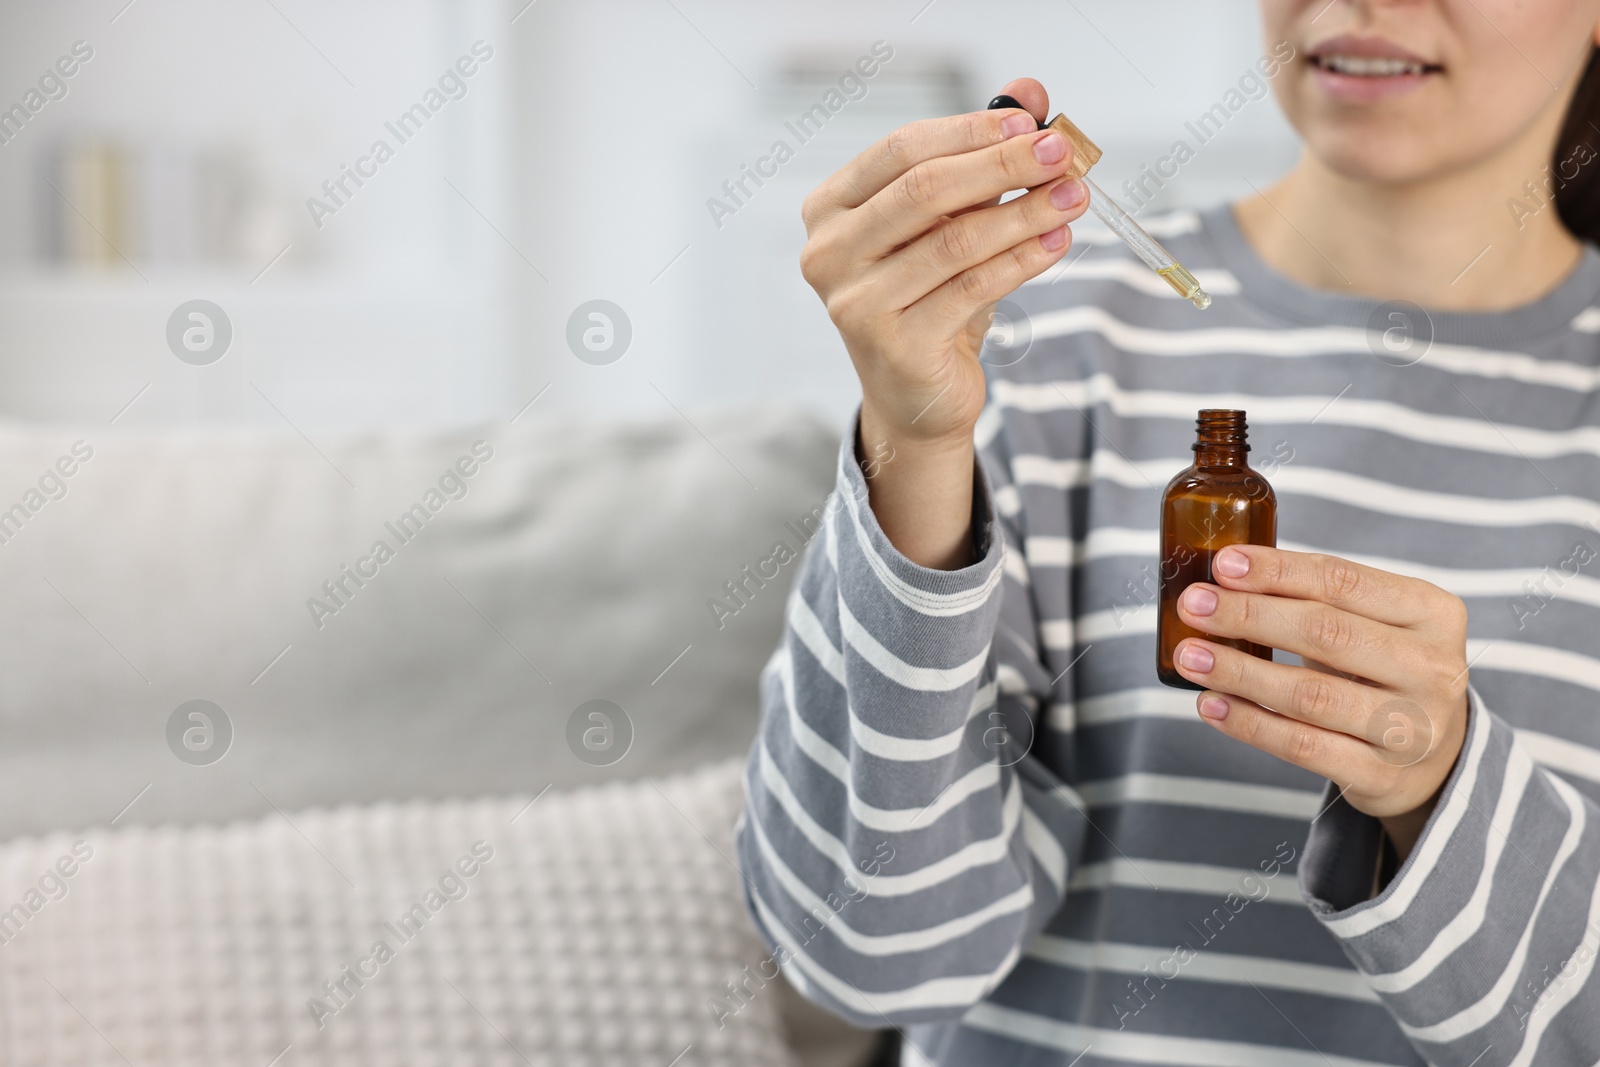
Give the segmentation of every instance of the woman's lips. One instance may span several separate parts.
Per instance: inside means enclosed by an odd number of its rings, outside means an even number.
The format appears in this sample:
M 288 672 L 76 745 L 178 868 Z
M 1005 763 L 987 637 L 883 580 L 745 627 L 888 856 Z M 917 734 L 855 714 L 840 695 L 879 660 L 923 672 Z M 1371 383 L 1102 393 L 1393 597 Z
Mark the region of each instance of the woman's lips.
M 1352 76 L 1320 67 L 1314 67 L 1314 77 L 1325 93 L 1337 100 L 1352 102 L 1371 102 L 1398 97 L 1415 91 L 1436 74 L 1430 73 L 1377 76 Z
M 1311 51 L 1308 60 L 1318 85 L 1333 99 L 1350 102 L 1370 102 L 1398 97 L 1417 90 L 1429 79 L 1442 73 L 1443 68 L 1401 47 L 1383 39 L 1342 36 L 1326 42 Z

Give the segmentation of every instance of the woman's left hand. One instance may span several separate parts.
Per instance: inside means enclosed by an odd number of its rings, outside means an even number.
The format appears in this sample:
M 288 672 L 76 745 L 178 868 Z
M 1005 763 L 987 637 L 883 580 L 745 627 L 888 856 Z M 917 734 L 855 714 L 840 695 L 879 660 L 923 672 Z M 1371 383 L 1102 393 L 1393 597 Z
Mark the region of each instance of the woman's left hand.
M 1422 580 L 1378 570 L 1330 555 L 1293 552 L 1263 546 L 1237 545 L 1218 552 L 1211 568 L 1220 585 L 1196 582 L 1177 602 L 1180 619 L 1196 630 L 1222 638 L 1244 639 L 1300 655 L 1307 667 L 1268 662 L 1216 642 L 1188 638 L 1175 649 L 1175 666 L 1184 677 L 1208 689 L 1196 701 L 1203 719 L 1225 734 L 1332 780 L 1356 809 L 1380 819 L 1402 858 L 1410 852 L 1464 743 L 1467 719 L 1466 607 L 1458 597 Z

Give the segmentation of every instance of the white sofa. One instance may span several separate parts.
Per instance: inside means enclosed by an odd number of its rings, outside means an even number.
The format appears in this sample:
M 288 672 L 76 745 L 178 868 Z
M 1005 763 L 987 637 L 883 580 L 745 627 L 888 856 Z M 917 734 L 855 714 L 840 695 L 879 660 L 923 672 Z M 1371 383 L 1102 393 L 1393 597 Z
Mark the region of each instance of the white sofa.
M 750 593 L 737 616 L 708 607 L 745 568 L 796 537 L 831 489 L 835 433 L 802 415 L 774 409 L 614 426 L 545 422 L 534 409 L 515 426 L 302 437 L 292 432 L 0 426 L 0 926 L 0 1064 L 187 1063 L 645 1063 L 859 1063 L 873 1040 L 803 1007 L 781 983 L 749 982 L 763 955 L 740 908 L 730 846 L 739 760 L 755 733 L 757 673 L 773 645 L 792 568 Z M 586 706 L 621 708 L 585 748 Z

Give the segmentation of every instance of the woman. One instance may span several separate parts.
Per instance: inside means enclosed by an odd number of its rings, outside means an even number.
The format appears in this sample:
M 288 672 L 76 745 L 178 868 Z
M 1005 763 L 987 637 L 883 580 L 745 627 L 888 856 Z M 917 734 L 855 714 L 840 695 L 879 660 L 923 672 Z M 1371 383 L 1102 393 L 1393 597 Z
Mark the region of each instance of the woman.
M 1071 146 L 1034 125 L 1048 114 L 1043 88 L 1024 78 L 1002 90 L 1024 105 L 907 125 L 860 155 L 806 199 L 803 269 L 841 333 L 863 384 L 858 427 L 841 451 L 837 502 L 798 579 L 785 638 L 763 678 L 764 723 L 750 760 L 740 846 L 752 913 L 788 974 L 809 996 L 864 1025 L 900 1027 L 909 1064 L 1594 1064 L 1600 1051 L 1600 441 L 1600 228 L 1600 0 L 1264 0 L 1265 62 L 1279 101 L 1306 144 L 1302 160 L 1283 181 L 1236 205 L 1149 223 L 1216 299 L 1200 313 L 1110 239 L 1064 262 L 1085 192 L 1065 175 Z M 1279 501 L 1279 547 L 1225 551 L 1180 613 L 1199 632 L 1278 648 L 1275 664 L 1202 639 L 1179 646 L 1180 671 L 1204 692 L 1159 687 L 1154 670 L 1156 527 L 1162 485 L 1187 462 L 1197 408 L 1243 407 Z M 1032 340 L 983 366 L 982 336 L 1000 297 Z

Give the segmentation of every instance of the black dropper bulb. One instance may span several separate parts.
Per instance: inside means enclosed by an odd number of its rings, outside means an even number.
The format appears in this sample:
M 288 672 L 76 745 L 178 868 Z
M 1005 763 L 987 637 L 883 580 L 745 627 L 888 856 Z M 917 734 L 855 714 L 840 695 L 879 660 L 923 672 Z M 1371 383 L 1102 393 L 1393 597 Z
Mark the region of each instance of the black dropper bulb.
M 1020 102 L 1013 97 L 1005 94 L 1001 94 L 994 97 L 988 104 L 986 109 L 997 109 L 1014 108 L 1027 111 Z M 1044 129 L 1046 124 L 1035 120 L 1038 129 Z

